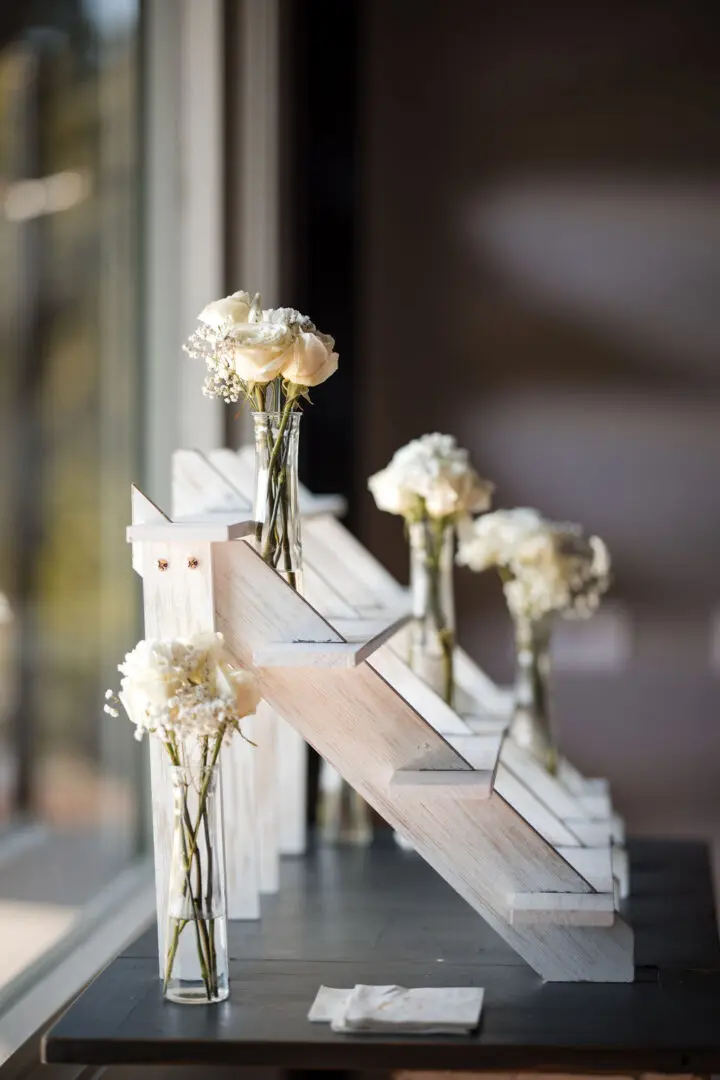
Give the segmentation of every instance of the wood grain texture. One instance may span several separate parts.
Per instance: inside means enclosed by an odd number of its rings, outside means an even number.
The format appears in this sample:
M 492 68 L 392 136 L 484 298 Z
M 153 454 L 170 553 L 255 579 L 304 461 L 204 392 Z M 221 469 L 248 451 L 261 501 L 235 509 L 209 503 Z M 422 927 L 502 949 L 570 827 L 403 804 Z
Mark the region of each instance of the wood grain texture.
M 307 838 L 307 820 L 306 816 L 307 796 L 308 747 L 301 735 L 278 714 L 277 720 L 276 755 L 276 790 L 275 795 L 278 820 L 278 845 L 280 854 L 295 856 L 305 854 Z
M 243 496 L 215 466 L 207 456 L 198 450 L 190 449 L 179 449 L 174 452 L 172 459 L 172 513 L 175 518 L 190 514 L 205 513 L 221 510 L 243 511 L 250 515 L 252 508 L 252 498 Z
M 278 753 L 278 717 L 272 708 L 263 700 L 258 707 L 254 716 L 244 721 L 248 735 L 256 744 L 253 753 L 254 776 L 253 780 L 255 803 L 254 811 L 257 834 L 258 868 L 259 891 L 263 894 L 275 894 L 279 887 L 279 833 L 277 771 Z
M 235 738 L 221 750 L 226 879 L 227 883 L 227 910 L 229 919 L 256 919 L 260 918 L 259 838 L 256 816 L 254 749 L 241 739 Z
M 589 926 L 608 927 L 613 925 L 615 918 L 615 908 L 613 893 L 566 894 L 533 892 L 529 894 L 515 893 L 510 902 L 510 921 L 512 925 L 536 925 Z
M 310 642 L 304 641 L 282 642 L 267 642 L 254 651 L 254 665 L 261 667 L 279 667 L 302 668 L 309 667 L 346 669 L 356 667 L 371 656 L 408 621 L 409 616 L 405 615 L 390 622 L 382 621 L 366 624 L 362 621 L 341 620 L 333 623 L 334 627 L 344 637 L 343 641 Z
M 400 788 L 405 793 L 414 794 L 421 798 L 430 794 L 433 798 L 444 795 L 451 798 L 488 799 L 492 793 L 493 772 L 473 769 L 472 771 L 448 770 L 401 770 L 394 773 L 390 779 L 390 787 L 393 792 Z

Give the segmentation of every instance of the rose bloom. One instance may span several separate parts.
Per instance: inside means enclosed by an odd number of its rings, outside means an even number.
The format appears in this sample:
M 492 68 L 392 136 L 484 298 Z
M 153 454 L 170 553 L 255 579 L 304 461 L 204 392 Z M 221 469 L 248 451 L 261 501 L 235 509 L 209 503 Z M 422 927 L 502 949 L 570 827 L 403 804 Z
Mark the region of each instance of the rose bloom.
M 399 483 L 396 471 L 391 467 L 386 467 L 370 477 L 368 481 L 368 487 L 374 498 L 378 509 L 405 517 L 416 515 L 420 508 L 420 501 L 416 493 Z
M 480 513 L 490 506 L 494 485 L 487 481 L 482 480 L 472 468 L 468 467 L 461 472 L 448 471 L 444 472 L 428 484 L 425 499 L 427 512 L 430 517 L 441 518 L 459 514 Z
M 263 321 L 236 328 L 231 337 L 237 342 L 233 350 L 231 364 L 239 378 L 250 384 L 266 384 L 281 374 L 284 365 L 287 361 L 292 337 L 290 329 L 282 323 L 271 323 Z
M 511 510 L 498 510 L 479 518 L 470 525 L 464 526 L 460 534 L 460 545 L 457 557 L 458 564 L 467 566 L 478 573 L 494 565 L 507 565 L 516 547 L 543 527 L 545 521 L 536 510 L 527 508 L 516 508 Z
M 220 329 L 226 325 L 230 327 L 239 324 L 246 324 L 249 320 L 253 300 L 247 292 L 240 291 L 219 300 L 209 303 L 198 316 L 198 321 L 216 329 Z
M 323 339 L 315 333 L 305 332 L 299 335 L 283 357 L 281 371 L 283 376 L 287 381 L 299 386 L 313 387 L 321 384 L 337 370 L 339 357 L 337 352 L 332 351 L 332 346 L 325 343 Z

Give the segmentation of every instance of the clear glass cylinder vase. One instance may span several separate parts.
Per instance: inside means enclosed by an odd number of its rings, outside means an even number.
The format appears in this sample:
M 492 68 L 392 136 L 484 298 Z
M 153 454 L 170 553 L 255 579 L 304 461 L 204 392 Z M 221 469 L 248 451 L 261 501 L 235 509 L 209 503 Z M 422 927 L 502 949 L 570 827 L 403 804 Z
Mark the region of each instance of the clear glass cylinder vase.
M 297 591 L 302 592 L 302 553 L 301 524 L 298 500 L 298 453 L 301 413 L 287 407 L 281 412 L 257 412 L 253 414 L 255 434 L 255 496 L 254 500 L 255 546 L 265 562 L 272 566 Z
M 220 768 L 193 764 L 170 767 L 172 800 L 168 810 L 171 849 L 164 943 L 163 992 L 168 999 L 182 1004 L 207 1004 L 221 1001 L 228 997 L 229 989 L 224 852 L 220 779 Z
M 555 773 L 557 768 L 557 751 L 553 732 L 550 690 L 550 645 L 552 626 L 552 615 L 538 620 L 522 617 L 515 618 L 516 668 L 514 711 L 510 729 L 511 736 L 517 744 L 530 752 L 550 773 Z
M 453 583 L 454 524 L 429 518 L 409 525 L 410 559 L 410 583 L 413 612 L 413 620 L 409 630 L 409 665 L 451 706 L 454 695 L 453 658 L 455 639 L 455 617 Z

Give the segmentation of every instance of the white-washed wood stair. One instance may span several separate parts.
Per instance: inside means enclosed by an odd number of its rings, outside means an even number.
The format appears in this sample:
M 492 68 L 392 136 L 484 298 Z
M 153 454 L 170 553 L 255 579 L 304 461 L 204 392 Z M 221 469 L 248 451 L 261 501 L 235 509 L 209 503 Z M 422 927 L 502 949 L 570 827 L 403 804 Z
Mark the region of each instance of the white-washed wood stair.
M 542 977 L 553 980 L 628 981 L 633 977 L 633 932 L 613 910 L 611 925 L 607 925 L 609 900 L 563 857 L 495 788 L 502 739 L 498 736 L 492 769 L 473 770 L 470 762 L 372 665 L 389 647 L 368 641 L 366 658 L 354 667 L 315 666 L 263 667 L 258 671 L 265 700 L 288 720 L 392 825 L 411 840 L 417 850 Z M 251 665 L 256 654 L 274 643 L 347 643 L 343 634 L 261 560 L 249 544 L 237 540 L 198 541 L 190 553 L 185 530 L 165 521 L 162 540 L 157 531 L 150 540 L 140 539 L 129 529 L 129 537 L 141 550 L 146 616 L 161 622 L 166 612 L 179 611 L 177 632 L 186 632 L 187 621 L 221 631 L 231 652 L 241 664 Z M 476 771 L 489 773 L 489 781 L 444 775 L 439 785 L 421 773 L 463 774 Z M 199 561 L 196 570 L 187 567 L 190 554 Z M 168 570 L 160 570 L 158 559 L 167 561 Z
M 597 850 L 596 858 L 604 866 L 610 856 L 622 898 L 629 894 L 627 855 L 622 847 L 624 831 L 621 819 L 611 811 L 607 781 L 583 778 L 569 763 L 561 760 L 561 776 L 552 778 L 527 752 L 509 742 L 505 748 L 500 783 L 508 800 L 531 811 L 546 840 L 564 845 L 572 835 L 572 844 Z M 394 612 L 407 605 L 407 593 L 341 523 L 321 512 L 304 522 L 306 596 L 325 616 L 346 619 L 350 600 L 356 611 L 391 618 Z M 505 731 L 509 717 L 509 691 L 497 687 L 462 649 L 455 650 L 455 666 L 461 706 L 471 711 L 462 719 L 439 699 L 407 667 L 405 638 L 400 631 L 372 661 L 377 670 L 391 670 L 394 685 L 408 695 L 418 694 L 436 729 L 443 735 L 475 733 L 481 735 Z M 201 476 L 203 468 L 214 474 L 208 485 L 218 503 L 227 507 L 234 498 L 238 513 L 248 508 L 253 478 L 253 451 L 247 448 L 236 453 L 227 449 L 211 452 L 208 460 L 194 452 L 178 451 L 174 467 L 178 486 L 198 491 L 202 487 L 194 478 L 190 485 L 183 478 L 184 469 Z M 199 513 L 202 506 L 192 494 L 183 503 L 184 509 Z M 312 508 L 312 496 L 303 488 L 305 507 Z M 219 472 L 227 486 L 217 490 Z M 389 651 L 396 653 L 397 661 L 392 663 Z

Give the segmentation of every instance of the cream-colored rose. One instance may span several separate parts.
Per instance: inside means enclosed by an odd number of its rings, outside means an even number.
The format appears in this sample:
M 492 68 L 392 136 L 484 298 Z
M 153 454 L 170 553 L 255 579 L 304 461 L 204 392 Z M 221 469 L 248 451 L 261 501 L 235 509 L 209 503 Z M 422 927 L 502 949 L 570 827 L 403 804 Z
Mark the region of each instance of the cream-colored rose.
M 427 512 L 431 517 L 438 518 L 453 516 L 465 513 L 479 513 L 490 506 L 494 485 L 481 479 L 472 469 L 461 472 L 445 472 L 428 484 L 425 497 Z
M 248 322 L 253 301 L 248 293 L 241 291 L 216 301 L 209 303 L 198 316 L 198 321 L 217 330 L 225 326 L 233 326 L 239 324 L 244 324 Z
M 281 374 L 289 350 L 285 347 L 259 346 L 244 346 L 234 348 L 231 364 L 240 379 L 249 384 L 266 384 Z
M 419 499 L 416 493 L 403 486 L 398 481 L 398 473 L 389 466 L 368 478 L 368 487 L 374 498 L 379 509 L 390 513 L 408 517 L 417 511 Z
M 261 696 L 256 678 L 251 672 L 233 667 L 228 673 L 230 683 L 234 692 L 233 704 L 235 715 L 241 718 L 255 712 L 261 700 Z
M 282 368 L 282 374 L 287 381 L 299 386 L 312 387 L 319 385 L 328 379 L 337 370 L 339 356 L 316 333 L 304 332 L 299 334 L 292 346 L 288 349 L 287 356 Z
M 250 384 L 265 384 L 282 374 L 284 368 L 291 359 L 293 336 L 291 329 L 281 322 L 274 323 L 263 320 L 234 328 L 231 334 L 232 340 L 236 343 L 232 352 L 231 365 L 239 378 L 244 382 Z

